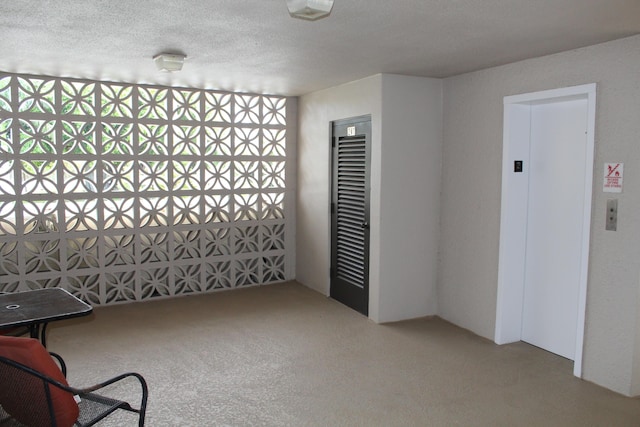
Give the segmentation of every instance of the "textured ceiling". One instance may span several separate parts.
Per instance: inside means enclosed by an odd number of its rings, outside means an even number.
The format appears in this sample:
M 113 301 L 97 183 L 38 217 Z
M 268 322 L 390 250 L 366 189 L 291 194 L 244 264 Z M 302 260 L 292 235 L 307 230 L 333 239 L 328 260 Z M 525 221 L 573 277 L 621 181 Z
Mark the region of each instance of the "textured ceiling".
M 134 82 L 153 83 L 288 95 L 299 95 L 379 73 L 391 73 L 435 77 L 444 77 L 620 38 L 640 33 L 640 0 L 336 0 L 331 17 L 313 22 L 290 18 L 284 0 L 90 0 L 5 0 L 0 3 L 0 70 L 6 71 Z M 187 54 L 187 61 L 182 72 L 172 74 L 156 72 L 151 57 L 163 51 Z

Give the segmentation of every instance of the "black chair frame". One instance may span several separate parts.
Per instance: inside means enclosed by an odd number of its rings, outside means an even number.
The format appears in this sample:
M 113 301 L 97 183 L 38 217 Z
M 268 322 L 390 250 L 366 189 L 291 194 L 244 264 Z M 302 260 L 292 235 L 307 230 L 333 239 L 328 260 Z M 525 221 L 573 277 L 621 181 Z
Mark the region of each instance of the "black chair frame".
M 145 380 L 140 374 L 131 372 L 122 374 L 90 387 L 82 388 L 77 388 L 66 386 L 55 380 L 27 366 L 7 358 L 0 356 L 0 363 L 15 368 L 41 380 L 46 391 L 48 408 L 52 418 L 52 425 L 56 426 L 53 414 L 53 404 L 51 400 L 47 385 L 53 386 L 78 396 L 82 399 L 79 404 L 80 415 L 74 425 L 78 427 L 86 427 L 91 426 L 102 420 L 110 414 L 120 409 L 138 414 L 139 418 L 138 427 L 144 426 L 148 396 L 148 388 Z M 141 385 L 141 400 L 137 409 L 133 407 L 127 402 L 95 394 L 97 390 L 128 378 L 136 378 Z M 0 418 L 0 425 L 7 419 Z M 0 414 L 7 413 L 0 408 Z

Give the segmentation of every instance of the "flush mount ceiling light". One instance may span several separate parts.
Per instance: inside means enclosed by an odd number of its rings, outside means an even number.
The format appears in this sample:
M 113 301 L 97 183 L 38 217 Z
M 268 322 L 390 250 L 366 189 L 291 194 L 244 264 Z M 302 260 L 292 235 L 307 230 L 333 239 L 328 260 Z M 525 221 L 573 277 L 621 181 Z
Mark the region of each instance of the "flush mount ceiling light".
M 330 14 L 334 0 L 286 0 L 290 15 L 297 18 L 314 21 L 325 17 Z
M 181 54 L 161 53 L 153 57 L 156 66 L 159 71 L 172 72 L 180 71 L 182 69 L 186 56 Z

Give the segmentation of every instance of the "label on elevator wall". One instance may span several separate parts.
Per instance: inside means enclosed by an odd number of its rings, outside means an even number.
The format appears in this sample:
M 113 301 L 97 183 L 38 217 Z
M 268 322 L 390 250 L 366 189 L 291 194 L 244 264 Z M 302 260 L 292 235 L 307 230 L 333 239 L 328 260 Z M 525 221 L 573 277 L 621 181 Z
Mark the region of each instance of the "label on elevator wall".
M 623 181 L 623 163 L 605 163 L 604 168 L 604 173 L 603 192 L 618 193 L 622 193 Z

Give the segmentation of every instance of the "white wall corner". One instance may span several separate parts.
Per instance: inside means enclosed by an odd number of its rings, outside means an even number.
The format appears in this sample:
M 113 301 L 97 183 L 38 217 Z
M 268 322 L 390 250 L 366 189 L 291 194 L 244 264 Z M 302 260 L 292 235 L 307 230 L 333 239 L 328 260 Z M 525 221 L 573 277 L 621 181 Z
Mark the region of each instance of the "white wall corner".
M 389 322 L 437 314 L 437 281 L 440 214 L 440 193 L 442 154 L 442 80 L 384 74 L 382 78 L 382 125 L 380 203 L 380 307 L 379 322 Z

